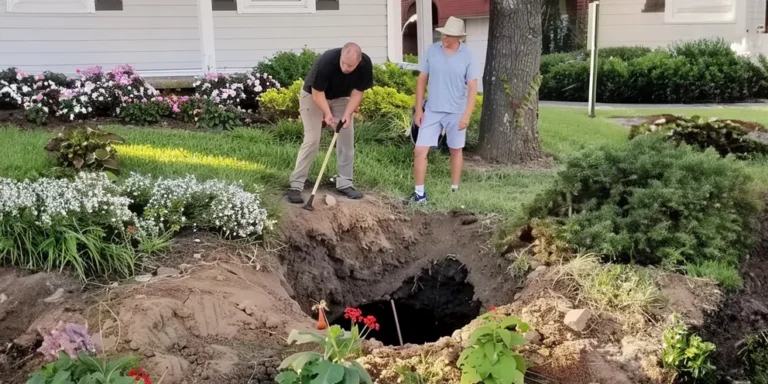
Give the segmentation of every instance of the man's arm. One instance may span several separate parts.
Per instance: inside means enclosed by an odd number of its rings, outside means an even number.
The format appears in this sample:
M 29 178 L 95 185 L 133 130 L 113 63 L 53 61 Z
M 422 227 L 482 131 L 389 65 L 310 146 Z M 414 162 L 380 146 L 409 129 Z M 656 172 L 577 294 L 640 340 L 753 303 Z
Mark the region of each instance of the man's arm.
M 476 97 L 477 93 L 478 83 L 477 79 L 474 79 L 467 82 L 468 92 L 467 103 L 459 125 L 459 130 L 465 129 L 468 127 L 471 117 L 473 111 L 476 103 Z
M 332 117 L 332 113 L 324 92 L 325 91 L 319 91 L 313 87 L 312 90 L 312 97 L 314 102 L 323 113 L 324 119 L 328 117 Z
M 429 74 L 425 72 L 420 72 L 420 73 L 417 79 L 416 90 L 416 98 L 415 100 L 417 113 L 422 110 L 423 106 L 424 97 L 429 76 Z
M 346 121 L 344 128 L 348 127 L 349 122 L 351 119 L 354 112 L 359 106 L 362 100 L 363 96 L 363 92 L 354 88 L 352 91 L 343 116 Z

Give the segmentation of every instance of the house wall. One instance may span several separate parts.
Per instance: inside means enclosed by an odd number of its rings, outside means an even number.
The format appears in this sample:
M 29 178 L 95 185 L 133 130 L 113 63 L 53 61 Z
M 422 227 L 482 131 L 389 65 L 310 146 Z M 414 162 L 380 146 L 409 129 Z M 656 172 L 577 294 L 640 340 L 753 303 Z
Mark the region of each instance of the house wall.
M 305 47 L 321 52 L 328 49 L 342 46 L 349 41 L 357 42 L 373 61 L 378 63 L 387 61 L 387 0 L 340 0 L 339 10 L 329 11 L 318 11 L 314 14 L 238 14 L 234 11 L 214 11 L 214 29 L 217 65 L 220 71 L 230 71 L 251 68 L 260 60 L 273 54 L 278 51 L 299 50 Z
M 603 47 L 616 46 L 633 46 L 637 45 L 653 47 L 665 46 L 677 42 L 694 40 L 704 38 L 721 37 L 730 43 L 740 44 L 758 39 L 757 27 L 765 22 L 765 0 L 746 0 L 737 2 L 736 22 L 729 24 L 669 24 L 665 22 L 665 12 L 642 12 L 647 0 L 601 0 L 600 5 L 599 46 Z
M 478 90 L 482 93 L 483 86 L 482 81 L 482 77 L 485 66 L 487 45 L 488 41 L 489 21 L 489 17 L 485 17 L 481 18 L 465 19 L 465 27 L 467 35 L 465 41 L 465 43 L 472 51 L 480 71 L 480 75 L 478 83 Z
M 38 73 L 46 70 L 74 74 L 76 70 L 96 65 L 109 69 L 117 65 L 130 64 L 146 76 L 161 75 L 165 76 L 201 74 L 201 48 L 197 4 L 197 0 L 123 0 L 123 11 L 98 11 L 94 14 L 23 14 L 6 12 L 6 0 L 0 0 L 0 69 L 14 66 L 30 73 Z M 375 62 L 387 61 L 387 0 L 341 0 L 339 10 L 319 11 L 314 14 L 238 14 L 234 11 L 213 11 L 217 68 L 223 72 L 251 68 L 260 60 L 278 51 L 297 50 L 306 47 L 318 51 L 340 46 L 351 40 L 356 41 Z
M 37 73 L 47 70 L 72 74 L 79 68 L 83 69 L 89 66 L 100 65 L 107 69 L 123 64 L 132 64 L 138 71 L 192 71 L 200 69 L 201 59 L 196 0 L 123 0 L 123 11 L 99 11 L 94 14 L 27 14 L 7 13 L 6 0 L 0 0 L 0 68 L 16 66 L 30 73 Z

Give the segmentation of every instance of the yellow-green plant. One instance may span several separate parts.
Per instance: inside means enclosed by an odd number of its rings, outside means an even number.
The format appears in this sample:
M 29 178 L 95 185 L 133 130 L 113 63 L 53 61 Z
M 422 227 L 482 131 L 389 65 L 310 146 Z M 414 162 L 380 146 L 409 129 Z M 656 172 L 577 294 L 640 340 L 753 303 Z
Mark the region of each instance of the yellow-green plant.
M 271 89 L 261 95 L 259 101 L 260 110 L 269 118 L 297 118 L 299 115 L 299 97 L 303 83 L 301 80 L 297 80 L 289 87 L 276 89 L 276 88 Z
M 687 326 L 680 320 L 678 314 L 672 314 L 672 324 L 665 329 L 663 336 L 662 360 L 664 367 L 675 371 L 681 383 L 710 383 L 714 382 L 715 367 L 710 360 L 717 347 L 712 343 L 703 341 L 700 336 L 689 333 Z

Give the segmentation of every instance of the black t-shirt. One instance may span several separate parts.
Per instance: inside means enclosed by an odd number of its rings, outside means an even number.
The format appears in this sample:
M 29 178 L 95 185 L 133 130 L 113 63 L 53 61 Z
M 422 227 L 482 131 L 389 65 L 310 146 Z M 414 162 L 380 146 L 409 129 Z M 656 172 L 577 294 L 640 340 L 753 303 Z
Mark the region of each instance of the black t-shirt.
M 304 81 L 304 91 L 311 93 L 312 88 L 318 91 L 325 92 L 326 99 L 330 100 L 342 97 L 349 97 L 353 89 L 360 91 L 365 91 L 373 86 L 373 67 L 371 59 L 364 53 L 360 62 L 356 68 L 348 74 L 344 74 L 341 69 L 340 61 L 342 48 L 336 48 L 324 52 L 313 65 L 307 75 Z

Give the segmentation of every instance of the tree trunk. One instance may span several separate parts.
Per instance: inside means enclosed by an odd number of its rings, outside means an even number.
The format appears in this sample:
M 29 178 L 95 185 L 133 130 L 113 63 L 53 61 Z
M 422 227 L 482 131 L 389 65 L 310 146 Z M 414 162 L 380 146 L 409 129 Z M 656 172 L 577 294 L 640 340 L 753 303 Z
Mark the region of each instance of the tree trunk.
M 537 160 L 543 158 L 538 135 L 538 90 L 541 80 L 539 73 L 542 44 L 542 28 L 541 24 L 542 0 L 491 0 L 489 36 L 485 69 L 483 80 L 484 92 L 480 130 L 479 154 L 483 159 L 509 164 L 519 164 Z

